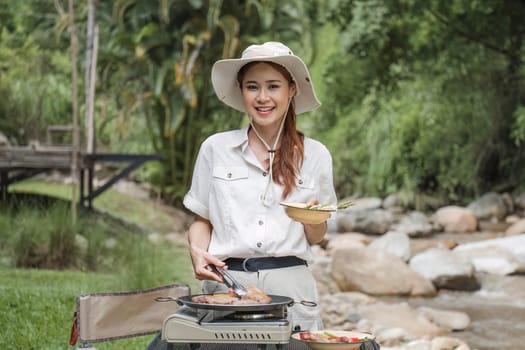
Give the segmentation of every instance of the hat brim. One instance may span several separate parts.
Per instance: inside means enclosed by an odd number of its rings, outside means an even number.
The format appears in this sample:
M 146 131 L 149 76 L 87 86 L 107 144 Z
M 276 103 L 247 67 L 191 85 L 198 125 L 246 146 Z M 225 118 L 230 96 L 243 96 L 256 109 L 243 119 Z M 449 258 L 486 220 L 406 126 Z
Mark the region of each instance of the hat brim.
M 235 59 L 226 59 L 217 61 L 212 68 L 212 84 L 217 97 L 227 105 L 242 112 L 246 112 L 244 105 L 240 88 L 237 82 L 237 74 L 242 67 L 248 63 L 258 61 L 273 62 L 281 65 L 287 69 L 296 83 L 295 106 L 296 115 L 302 113 L 318 108 L 321 104 L 317 98 L 310 75 L 306 66 L 300 58 L 294 55 L 287 55 L 285 56 L 274 56 L 270 57 L 266 56 Z

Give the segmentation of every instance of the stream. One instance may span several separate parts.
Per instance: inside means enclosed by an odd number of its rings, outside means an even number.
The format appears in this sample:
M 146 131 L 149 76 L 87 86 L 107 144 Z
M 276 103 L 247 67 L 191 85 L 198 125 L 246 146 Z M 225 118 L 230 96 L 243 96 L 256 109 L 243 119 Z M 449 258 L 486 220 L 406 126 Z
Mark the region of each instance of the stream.
M 440 291 L 437 296 L 431 298 L 417 297 L 406 298 L 402 297 L 386 297 L 380 298 L 386 302 L 405 302 L 414 307 L 424 306 L 442 310 L 449 310 L 465 312 L 471 318 L 471 324 L 469 328 L 463 331 L 456 331 L 447 335 L 467 342 L 472 350 L 514 349 L 513 350 L 525 349 L 525 275 L 506 276 L 488 275 L 480 275 L 479 279 L 482 283 L 482 289 L 476 292 L 450 291 Z

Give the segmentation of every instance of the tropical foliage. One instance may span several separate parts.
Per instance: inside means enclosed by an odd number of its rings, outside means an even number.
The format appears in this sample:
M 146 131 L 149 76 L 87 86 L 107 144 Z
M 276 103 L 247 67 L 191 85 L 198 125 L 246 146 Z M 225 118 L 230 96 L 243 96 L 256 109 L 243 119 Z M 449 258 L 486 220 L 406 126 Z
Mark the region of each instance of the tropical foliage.
M 431 0 L 292 0 L 288 1 L 262 0 L 237 1 L 229 0 L 115 0 L 97 2 L 97 22 L 99 30 L 96 118 L 97 149 L 101 151 L 155 153 L 164 154 L 165 162 L 145 166 L 139 176 L 157 186 L 167 201 L 178 204 L 188 187 L 194 160 L 202 139 L 216 131 L 237 127 L 245 123 L 243 116 L 226 108 L 215 98 L 210 85 L 210 68 L 217 58 L 238 56 L 246 44 L 271 40 L 282 40 L 307 61 L 311 69 L 323 107 L 300 119 L 300 125 L 307 134 L 326 143 L 334 157 L 336 186 L 340 196 L 374 194 L 405 193 L 408 202 L 416 204 L 419 194 L 437 196 L 460 202 L 487 190 L 518 191 L 525 177 L 523 146 L 525 138 L 525 118 L 523 50 L 525 4 L 511 0 Z M 31 0 L 20 2 L 2 0 L 0 16 L 0 130 L 20 144 L 40 135 L 48 124 L 68 124 L 70 119 L 70 82 L 67 22 L 50 2 Z M 86 3 L 77 1 L 76 13 L 81 51 L 85 49 Z M 66 1 L 56 1 L 66 8 Z

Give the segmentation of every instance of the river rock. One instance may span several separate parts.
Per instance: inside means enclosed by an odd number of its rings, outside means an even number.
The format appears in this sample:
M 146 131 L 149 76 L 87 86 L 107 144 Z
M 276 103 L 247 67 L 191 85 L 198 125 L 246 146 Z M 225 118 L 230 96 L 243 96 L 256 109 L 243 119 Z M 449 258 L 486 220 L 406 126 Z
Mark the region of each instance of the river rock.
M 446 206 L 441 208 L 436 211 L 433 217 L 435 223 L 441 227 L 447 232 L 475 232 L 477 227 L 477 220 L 476 216 L 472 212 L 472 211 L 466 208 L 457 206 Z
M 404 233 L 411 237 L 415 237 L 426 236 L 430 235 L 433 231 L 433 227 L 429 220 L 427 216 L 421 212 L 413 211 L 401 218 L 400 222 L 394 227 L 395 231 Z
M 377 250 L 368 247 L 364 248 L 342 248 L 334 250 L 332 254 L 332 276 L 342 291 L 358 291 L 372 295 L 423 295 L 428 296 L 435 295 L 436 291 L 431 282 L 410 268 L 398 257 L 388 252 L 381 250 Z
M 10 145 L 8 138 L 2 133 L 0 131 L 0 147 L 9 147 Z
M 515 208 L 524 209 L 525 209 L 525 193 L 520 193 L 514 198 L 514 202 Z
M 330 329 L 341 329 L 345 328 L 345 325 L 352 324 L 355 328 L 362 318 L 359 312 L 359 307 L 362 305 L 368 305 L 378 302 L 375 298 L 359 292 L 337 292 L 333 293 L 320 295 L 321 314 L 324 321 L 325 328 Z
M 410 239 L 407 234 L 399 232 L 392 232 L 390 231 L 376 239 L 372 241 L 369 245 L 371 249 L 380 249 L 391 253 L 402 259 L 405 263 L 409 261 L 411 255 L 410 244 Z
M 460 340 L 454 338 L 441 336 L 442 337 L 437 337 L 432 340 L 430 350 L 470 350 L 470 347 L 464 342 Z
M 479 289 L 480 286 L 474 274 L 474 268 L 469 260 L 451 252 L 450 250 L 442 248 L 432 248 L 412 257 L 409 263 L 410 267 L 426 278 L 432 281 L 437 288 L 460 290 L 466 290 L 471 291 Z
M 315 258 L 315 263 L 309 266 L 316 281 L 317 286 L 319 295 L 338 293 L 340 290 L 336 282 L 331 276 L 331 270 L 332 258 L 329 256 L 318 256 L 318 254 Z
M 496 273 L 500 274 L 521 273 L 525 272 L 525 234 L 498 238 L 475 242 L 460 244 L 453 251 L 464 257 L 468 257 L 477 268 L 476 269 L 483 272 Z
M 338 232 L 361 232 L 367 234 L 380 235 L 386 233 L 389 229 L 393 221 L 393 217 L 391 213 L 383 209 L 363 210 L 354 210 L 352 207 L 352 210 L 348 210 L 343 213 L 338 213 L 337 220 Z
M 361 233 L 351 232 L 346 233 L 342 233 L 335 235 L 329 235 L 326 248 L 329 253 L 336 248 L 340 248 L 344 247 L 348 248 L 352 247 L 356 248 L 365 247 L 370 244 L 373 240 L 368 236 Z
M 524 219 L 520 219 L 515 222 L 508 227 L 505 231 L 505 235 L 508 236 L 521 234 L 525 233 L 525 217 Z
M 487 219 L 492 220 L 501 221 L 507 214 L 507 213 L 512 211 L 512 208 L 508 207 L 513 205 L 512 199 L 498 193 L 494 192 L 486 193 L 479 198 L 472 202 L 467 206 L 467 209 L 471 210 L 477 218 L 479 220 Z
M 406 303 L 392 304 L 378 302 L 373 304 L 365 305 L 360 308 L 360 313 L 363 318 L 370 320 L 372 324 L 379 325 L 375 327 L 391 328 L 389 329 L 402 328 L 407 335 L 405 340 L 413 340 L 419 338 L 431 338 L 448 333 L 446 329 L 435 324 L 424 317 L 413 308 Z M 373 332 L 380 339 L 380 334 L 375 329 Z M 381 339 L 378 341 L 382 344 Z
M 430 321 L 441 327 L 456 331 L 459 330 L 463 330 L 469 327 L 470 323 L 470 318 L 466 313 L 462 312 L 446 310 L 440 310 L 428 307 L 419 307 L 417 310 L 421 315 Z

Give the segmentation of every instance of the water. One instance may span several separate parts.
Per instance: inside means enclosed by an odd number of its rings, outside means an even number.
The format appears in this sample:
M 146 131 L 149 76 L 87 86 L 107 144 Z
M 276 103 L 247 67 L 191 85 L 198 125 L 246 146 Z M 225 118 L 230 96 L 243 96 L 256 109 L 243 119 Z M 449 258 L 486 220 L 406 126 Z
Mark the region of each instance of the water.
M 475 292 L 440 291 L 437 296 L 430 298 L 416 297 L 418 298 L 385 297 L 383 301 L 394 302 L 404 301 L 414 307 L 425 306 L 443 310 L 449 310 L 465 312 L 471 318 L 471 324 L 469 328 L 463 331 L 456 331 L 449 334 L 449 336 L 465 341 L 473 349 L 483 350 L 506 349 L 514 350 L 525 349 L 525 276 L 503 276 L 485 275 L 479 277 L 483 285 L 482 290 Z

